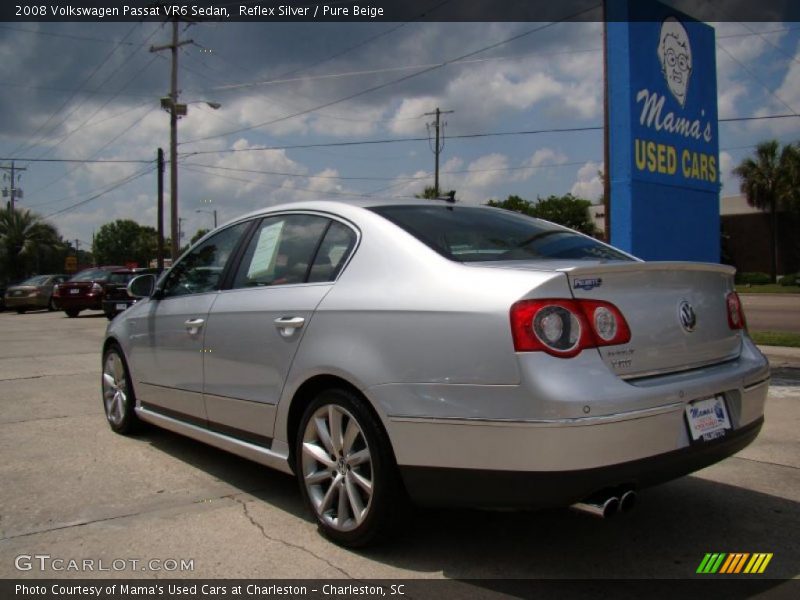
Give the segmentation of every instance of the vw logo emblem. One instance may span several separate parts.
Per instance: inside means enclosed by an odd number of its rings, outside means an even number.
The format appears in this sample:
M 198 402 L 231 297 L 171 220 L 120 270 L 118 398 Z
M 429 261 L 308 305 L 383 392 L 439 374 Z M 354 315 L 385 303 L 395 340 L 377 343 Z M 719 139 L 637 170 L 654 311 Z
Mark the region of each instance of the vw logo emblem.
M 693 332 L 696 326 L 696 314 L 691 304 L 688 301 L 684 300 L 679 304 L 678 315 L 681 325 L 686 332 Z

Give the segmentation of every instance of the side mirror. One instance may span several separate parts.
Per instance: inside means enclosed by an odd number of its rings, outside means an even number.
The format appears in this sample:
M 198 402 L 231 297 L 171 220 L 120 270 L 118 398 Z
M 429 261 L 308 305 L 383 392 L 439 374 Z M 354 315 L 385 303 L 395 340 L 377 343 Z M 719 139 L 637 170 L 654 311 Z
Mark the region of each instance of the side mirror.
M 127 286 L 127 292 L 129 296 L 139 299 L 149 297 L 154 293 L 156 282 L 156 276 L 152 274 L 143 274 L 132 279 Z

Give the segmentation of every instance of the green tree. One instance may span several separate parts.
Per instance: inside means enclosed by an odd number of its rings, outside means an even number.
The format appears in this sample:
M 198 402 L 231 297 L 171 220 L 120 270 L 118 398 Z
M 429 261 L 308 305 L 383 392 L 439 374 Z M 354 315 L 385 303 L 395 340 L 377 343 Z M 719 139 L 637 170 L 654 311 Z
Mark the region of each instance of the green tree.
M 423 192 L 415 194 L 415 198 L 426 199 L 437 199 L 439 196 L 435 187 L 436 186 L 426 186 Z
M 147 266 L 150 260 L 155 258 L 157 245 L 157 233 L 154 228 L 147 226 L 142 226 L 132 220 L 126 219 L 121 219 L 102 225 L 95 235 L 93 246 L 93 254 L 98 265 L 122 265 L 128 262 L 135 262 L 142 266 Z
M 797 210 L 800 205 L 800 146 L 789 143 L 781 148 L 778 140 L 769 140 L 758 144 L 753 157 L 745 158 L 732 172 L 740 178 L 740 190 L 750 205 L 768 213 L 771 249 L 771 277 L 773 282 L 777 282 L 777 257 L 778 251 L 777 228 L 777 211 L 782 210 Z
M 197 231 L 192 237 L 190 241 L 190 246 L 192 245 L 201 238 L 209 232 L 210 230 L 205 228 L 201 228 L 197 230 Z
M 544 219 L 576 230 L 591 236 L 596 233 L 596 228 L 589 213 L 590 201 L 578 198 L 570 194 L 564 196 L 558 196 L 552 195 L 544 199 L 538 198 L 536 202 L 532 202 L 515 195 L 511 195 L 504 201 L 490 200 L 487 205 L 507 209 L 534 217 Z
M 8 208 L 0 211 L 0 271 L 0 279 L 11 281 L 22 279 L 40 269 L 44 258 L 49 258 L 58 253 L 66 250 L 54 226 L 42 220 L 40 216 L 28 210 Z

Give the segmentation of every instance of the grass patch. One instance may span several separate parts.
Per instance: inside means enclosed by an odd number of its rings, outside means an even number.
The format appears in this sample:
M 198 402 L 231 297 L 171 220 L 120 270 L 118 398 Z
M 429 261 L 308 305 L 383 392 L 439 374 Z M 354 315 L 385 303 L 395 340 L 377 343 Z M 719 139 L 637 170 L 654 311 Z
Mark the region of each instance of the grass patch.
M 769 331 L 763 332 L 754 332 L 750 331 L 749 335 L 758 345 L 765 345 L 791 347 L 800 348 L 800 334 L 789 332 L 773 332 Z
M 768 293 L 773 294 L 777 293 L 782 294 L 791 293 L 800 294 L 800 286 L 783 286 L 779 284 L 766 284 L 764 285 L 750 285 L 752 286 L 738 285 L 735 286 L 736 291 L 741 294 L 760 293 Z

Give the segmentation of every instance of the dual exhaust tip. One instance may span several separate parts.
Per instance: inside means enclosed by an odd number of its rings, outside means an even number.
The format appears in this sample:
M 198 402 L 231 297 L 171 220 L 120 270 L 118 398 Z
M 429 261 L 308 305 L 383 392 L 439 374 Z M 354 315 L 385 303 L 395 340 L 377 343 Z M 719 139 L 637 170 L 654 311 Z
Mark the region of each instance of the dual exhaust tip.
M 601 518 L 609 518 L 620 512 L 629 512 L 635 506 L 637 499 L 636 491 L 628 490 L 618 496 L 614 495 L 604 495 L 593 497 L 584 501 L 573 504 L 570 508 L 577 511 Z

